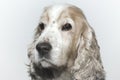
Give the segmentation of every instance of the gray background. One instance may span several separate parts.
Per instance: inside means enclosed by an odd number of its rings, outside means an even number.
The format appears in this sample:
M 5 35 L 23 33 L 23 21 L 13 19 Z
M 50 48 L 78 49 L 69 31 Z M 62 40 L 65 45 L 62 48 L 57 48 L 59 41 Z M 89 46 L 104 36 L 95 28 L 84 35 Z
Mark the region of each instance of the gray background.
M 36 26 L 39 20 L 40 15 L 43 8 L 43 7 L 51 4 L 62 3 L 70 3 L 75 5 L 81 8 L 85 14 L 89 23 L 93 27 L 96 32 L 97 37 L 99 44 L 101 48 L 101 53 L 102 59 L 106 72 L 107 80 L 120 80 L 120 1 L 118 0 L 0 0 L 0 80 L 29 80 L 29 78 L 27 72 L 27 66 L 24 65 L 29 62 L 27 56 L 27 49 L 28 45 L 32 40 L 34 29 Z

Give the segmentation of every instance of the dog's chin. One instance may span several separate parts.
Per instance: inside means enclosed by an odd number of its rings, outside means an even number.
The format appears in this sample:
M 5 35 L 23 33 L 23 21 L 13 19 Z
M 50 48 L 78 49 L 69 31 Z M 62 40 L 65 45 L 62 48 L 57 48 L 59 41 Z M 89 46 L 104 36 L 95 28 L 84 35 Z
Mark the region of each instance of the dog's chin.
M 49 62 L 45 61 L 41 61 L 40 63 L 42 67 L 47 68 L 54 66 Z

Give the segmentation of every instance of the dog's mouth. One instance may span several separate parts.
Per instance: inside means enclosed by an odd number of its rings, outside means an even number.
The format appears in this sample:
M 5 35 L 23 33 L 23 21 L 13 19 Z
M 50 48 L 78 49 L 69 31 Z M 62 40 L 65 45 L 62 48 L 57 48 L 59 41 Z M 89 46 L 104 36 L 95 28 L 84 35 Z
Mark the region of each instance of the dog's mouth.
M 46 78 L 50 79 L 60 76 L 60 75 L 64 69 L 65 67 L 56 68 L 58 67 L 54 68 L 56 67 L 40 67 L 40 65 L 33 64 L 34 69 L 36 73 L 38 76 L 42 76 L 43 78 L 48 79 Z M 49 62 L 48 61 L 48 63 L 49 63 Z
M 57 66 L 53 64 L 50 60 L 43 58 L 39 61 L 39 63 L 40 65 L 45 68 L 51 67 L 55 67 Z

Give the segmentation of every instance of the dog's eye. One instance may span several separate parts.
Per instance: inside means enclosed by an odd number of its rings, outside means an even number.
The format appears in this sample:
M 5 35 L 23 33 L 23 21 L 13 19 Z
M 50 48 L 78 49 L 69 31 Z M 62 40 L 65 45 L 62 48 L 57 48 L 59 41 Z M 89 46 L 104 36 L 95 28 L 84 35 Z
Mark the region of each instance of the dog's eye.
M 62 31 L 67 31 L 72 29 L 72 27 L 70 23 L 66 23 L 64 26 L 63 24 Z
M 44 23 L 40 23 L 39 26 L 41 30 L 44 30 L 45 26 L 45 24 Z

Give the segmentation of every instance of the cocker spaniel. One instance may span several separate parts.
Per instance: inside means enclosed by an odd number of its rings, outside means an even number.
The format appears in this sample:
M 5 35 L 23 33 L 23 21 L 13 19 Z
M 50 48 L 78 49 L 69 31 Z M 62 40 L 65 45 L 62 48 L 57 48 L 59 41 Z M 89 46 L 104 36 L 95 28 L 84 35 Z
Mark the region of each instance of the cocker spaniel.
M 67 5 L 55 5 L 49 6 L 45 8 L 40 19 L 40 21 L 35 33 L 34 39 L 32 43 L 28 49 L 28 56 L 30 60 L 29 70 L 29 74 L 30 74 L 32 80 L 105 80 L 105 73 L 102 64 L 100 56 L 99 47 L 96 39 L 94 30 L 91 28 L 86 19 L 84 15 L 81 10 L 77 7 L 72 5 Z

